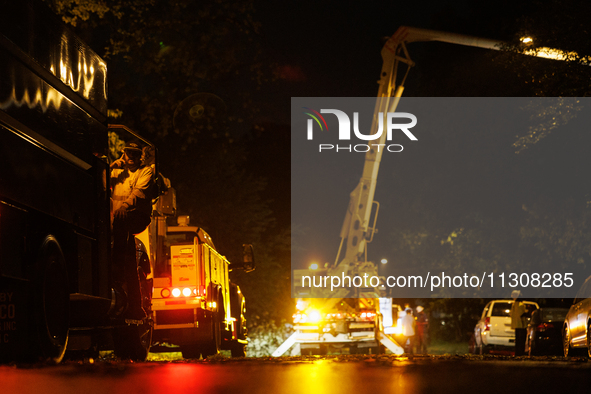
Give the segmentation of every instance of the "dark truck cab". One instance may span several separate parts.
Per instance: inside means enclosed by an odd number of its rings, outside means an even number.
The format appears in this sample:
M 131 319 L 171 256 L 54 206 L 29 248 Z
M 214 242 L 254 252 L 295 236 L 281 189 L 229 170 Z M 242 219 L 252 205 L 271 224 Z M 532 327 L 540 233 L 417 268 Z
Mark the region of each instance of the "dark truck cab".
M 123 312 L 124 295 L 114 290 L 112 277 L 110 213 L 109 164 L 105 158 L 108 150 L 107 105 L 107 65 L 97 54 L 74 34 L 40 1 L 26 0 L 20 2 L 1 0 L 0 27 L 0 360 L 5 361 L 25 359 L 49 359 L 59 363 L 67 349 L 95 351 L 111 346 L 119 355 L 136 359 L 146 358 L 151 338 L 151 320 L 129 322 Z

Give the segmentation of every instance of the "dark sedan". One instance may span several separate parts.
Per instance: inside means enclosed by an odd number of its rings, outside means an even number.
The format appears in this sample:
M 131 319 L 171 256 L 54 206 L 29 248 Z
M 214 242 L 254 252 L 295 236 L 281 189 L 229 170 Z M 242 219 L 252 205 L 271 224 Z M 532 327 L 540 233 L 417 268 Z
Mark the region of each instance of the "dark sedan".
M 533 311 L 530 322 L 527 328 L 526 351 L 530 356 L 535 355 L 544 355 L 548 354 L 555 355 L 562 355 L 562 329 L 568 309 L 564 308 L 542 308 Z

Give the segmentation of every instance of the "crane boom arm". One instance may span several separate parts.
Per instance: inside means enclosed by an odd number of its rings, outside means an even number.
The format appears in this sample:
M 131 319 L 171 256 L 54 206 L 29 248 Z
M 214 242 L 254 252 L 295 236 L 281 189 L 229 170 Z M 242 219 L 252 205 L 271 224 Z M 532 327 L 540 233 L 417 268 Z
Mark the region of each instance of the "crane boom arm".
M 372 134 L 377 132 L 379 121 L 379 113 L 386 117 L 388 112 L 395 112 L 404 88 L 404 83 L 410 69 L 414 64 L 407 51 L 406 44 L 416 42 L 435 41 L 494 50 L 502 50 L 510 45 L 501 41 L 453 33 L 410 27 L 402 26 L 387 40 L 381 52 L 383 63 L 379 82 L 379 88 L 372 123 Z M 336 266 L 345 263 L 341 269 L 345 271 L 348 264 L 366 260 L 367 245 L 371 240 L 376 227 L 370 226 L 370 218 L 374 199 L 377 177 L 383 151 L 372 148 L 366 153 L 364 166 L 361 178 L 357 186 L 350 194 L 350 200 L 345 218 L 340 232 L 341 244 L 335 262 Z M 535 49 L 525 49 L 521 52 L 526 55 L 565 61 L 573 57 L 571 53 L 543 47 Z M 404 63 L 407 67 L 404 76 L 397 75 L 399 63 Z M 387 135 L 384 132 L 375 144 L 379 146 L 385 144 Z M 578 58 L 580 63 L 586 65 L 591 65 L 591 57 Z M 339 260 L 341 250 L 345 240 L 347 240 L 345 253 L 343 259 Z

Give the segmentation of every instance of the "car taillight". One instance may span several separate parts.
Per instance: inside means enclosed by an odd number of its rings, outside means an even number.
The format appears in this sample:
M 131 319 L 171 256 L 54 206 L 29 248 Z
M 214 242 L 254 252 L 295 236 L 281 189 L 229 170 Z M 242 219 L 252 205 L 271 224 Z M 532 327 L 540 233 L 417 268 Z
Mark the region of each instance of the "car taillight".
M 546 330 L 547 329 L 552 328 L 555 326 L 551 323 L 542 323 L 537 326 L 538 331 L 542 332 Z
M 487 317 L 484 322 L 485 328 L 484 332 L 485 331 L 490 331 L 490 317 Z

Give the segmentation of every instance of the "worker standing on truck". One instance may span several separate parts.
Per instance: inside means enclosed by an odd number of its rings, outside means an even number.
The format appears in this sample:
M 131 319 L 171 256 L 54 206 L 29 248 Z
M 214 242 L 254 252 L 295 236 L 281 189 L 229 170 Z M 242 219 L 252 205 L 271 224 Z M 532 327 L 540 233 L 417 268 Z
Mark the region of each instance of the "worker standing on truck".
M 114 279 L 127 285 L 128 307 L 126 314 L 129 318 L 140 320 L 145 318 L 146 314 L 142 306 L 142 298 L 137 269 L 137 264 L 135 256 L 135 240 L 134 235 L 143 232 L 150 223 L 152 210 L 151 195 L 153 187 L 153 170 L 151 166 L 145 166 L 142 162 L 142 148 L 135 142 L 128 142 L 123 150 L 123 155 L 111 164 L 112 211 L 113 215 L 113 245 Z

